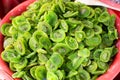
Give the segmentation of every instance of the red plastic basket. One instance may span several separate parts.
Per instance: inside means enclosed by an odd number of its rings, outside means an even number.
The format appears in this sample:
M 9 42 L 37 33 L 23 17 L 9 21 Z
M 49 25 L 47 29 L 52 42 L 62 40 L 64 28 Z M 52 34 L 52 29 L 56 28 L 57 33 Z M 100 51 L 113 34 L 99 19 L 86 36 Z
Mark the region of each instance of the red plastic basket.
M 119 69 L 120 65 L 120 39 L 118 39 L 116 45 L 117 49 L 118 47 L 118 52 L 113 61 L 110 67 L 105 74 L 104 74 L 97 78 L 97 80 L 113 80 L 117 75 L 120 71 L 120 67 Z M 0 26 L 5 23 L 10 22 L 10 17 L 19 15 L 26 10 L 26 7 L 35 1 L 37 0 L 29 0 L 27 1 L 26 1 L 22 3 L 13 9 L 1 20 L 0 25 Z M 9 68 L 6 62 L 5 62 L 1 59 L 1 55 L 0 57 L 0 80 L 2 79 L 3 80 L 21 80 L 19 79 L 14 79 L 11 77 L 13 73 Z M 108 12 L 111 14 L 114 14 L 116 17 L 116 23 L 115 25 L 118 31 L 119 37 L 120 35 L 120 18 L 113 10 L 109 9 L 108 8 Z M 4 37 L 0 32 L 0 54 L 3 50 L 3 45 Z M 119 12 L 116 13 L 120 14 Z

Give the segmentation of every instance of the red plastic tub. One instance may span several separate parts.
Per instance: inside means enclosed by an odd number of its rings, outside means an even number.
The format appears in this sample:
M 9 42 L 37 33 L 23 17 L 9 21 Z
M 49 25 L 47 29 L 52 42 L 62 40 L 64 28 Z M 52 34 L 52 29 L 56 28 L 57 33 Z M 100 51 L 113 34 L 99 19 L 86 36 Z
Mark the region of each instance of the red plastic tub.
M 120 39 L 118 39 L 116 45 L 117 49 L 118 47 L 118 52 L 114 59 L 114 60 L 111 65 L 109 69 L 108 69 L 106 73 L 97 78 L 97 80 L 113 80 L 117 75 L 120 71 Z M 25 11 L 27 6 L 35 1 L 36 0 L 30 0 L 26 1 L 22 3 L 13 9 L 4 17 L 0 23 L 0 28 L 1 26 L 1 25 L 5 23 L 10 22 L 10 17 L 19 15 L 23 12 Z M 18 79 L 13 79 L 11 76 L 13 73 L 9 68 L 7 64 L 8 63 L 6 63 L 1 59 L 1 55 L 0 58 L 0 80 L 20 80 Z M 114 14 L 116 17 L 116 23 L 115 25 L 118 31 L 119 37 L 120 35 L 120 18 L 113 10 L 109 9 L 108 8 L 108 12 L 111 14 Z M 3 50 L 3 45 L 4 37 L 0 32 L 0 54 Z

